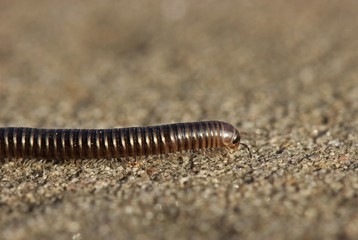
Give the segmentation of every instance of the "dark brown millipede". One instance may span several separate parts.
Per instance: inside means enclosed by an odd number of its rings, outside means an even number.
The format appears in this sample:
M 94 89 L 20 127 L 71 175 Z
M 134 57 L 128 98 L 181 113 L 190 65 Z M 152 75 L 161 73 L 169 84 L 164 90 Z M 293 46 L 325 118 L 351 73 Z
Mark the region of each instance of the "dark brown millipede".
M 236 148 L 241 144 L 247 148 L 251 156 L 250 150 L 248 146 L 240 142 L 240 136 L 239 132 L 235 127 L 228 123 L 220 121 L 205 121 L 201 122 L 193 122 L 141 127 L 120 128 L 108 129 L 48 129 L 34 128 L 12 127 L 0 128 L 0 159 L 9 158 L 30 158 L 53 159 L 100 159 L 140 157 L 144 156 L 161 155 L 170 153 L 203 150 L 227 148 Z

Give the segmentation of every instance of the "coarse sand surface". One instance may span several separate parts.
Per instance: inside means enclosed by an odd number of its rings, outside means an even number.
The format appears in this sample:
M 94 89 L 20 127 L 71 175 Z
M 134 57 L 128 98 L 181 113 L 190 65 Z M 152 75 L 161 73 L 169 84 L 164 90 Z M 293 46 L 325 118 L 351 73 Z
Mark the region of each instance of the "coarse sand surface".
M 54 1 L 0 1 L 0 126 L 59 128 L 107 128 L 152 125 L 166 123 L 208 120 L 223 120 L 235 125 L 241 132 L 243 142 L 249 145 L 253 154 L 252 159 L 244 148 L 206 153 L 183 153 L 134 161 L 104 160 L 77 160 L 3 159 L 0 163 L 0 239 L 358 239 L 358 1 L 283 1 L 199 1 L 179 0 L 123 1 Z

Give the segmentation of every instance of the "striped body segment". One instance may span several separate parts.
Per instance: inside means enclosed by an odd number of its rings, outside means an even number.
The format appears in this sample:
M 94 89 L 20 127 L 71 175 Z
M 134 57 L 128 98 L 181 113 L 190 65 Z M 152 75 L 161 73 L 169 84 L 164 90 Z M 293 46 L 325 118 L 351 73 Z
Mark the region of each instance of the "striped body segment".
M 48 129 L 12 127 L 6 128 L 0 128 L 0 158 L 30 158 L 53 159 L 99 159 L 139 157 L 165 154 L 179 152 L 193 151 L 238 146 L 240 142 L 240 136 L 238 131 L 231 125 L 225 122 L 215 121 L 206 121 L 204 122 L 198 122 L 182 123 L 143 127 L 120 128 L 110 129 Z

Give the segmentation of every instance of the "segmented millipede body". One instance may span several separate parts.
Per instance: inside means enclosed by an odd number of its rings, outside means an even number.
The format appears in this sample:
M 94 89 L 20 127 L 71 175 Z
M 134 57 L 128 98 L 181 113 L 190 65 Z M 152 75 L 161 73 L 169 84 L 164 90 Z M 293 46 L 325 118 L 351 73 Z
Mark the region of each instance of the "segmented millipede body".
M 218 121 L 205 121 L 141 127 L 105 129 L 49 129 L 14 127 L 0 128 L 0 159 L 9 158 L 28 158 L 51 159 L 100 159 L 140 157 L 145 156 L 159 155 L 171 153 L 231 147 L 232 148 L 237 147 L 240 143 L 240 135 L 237 129 L 229 123 Z

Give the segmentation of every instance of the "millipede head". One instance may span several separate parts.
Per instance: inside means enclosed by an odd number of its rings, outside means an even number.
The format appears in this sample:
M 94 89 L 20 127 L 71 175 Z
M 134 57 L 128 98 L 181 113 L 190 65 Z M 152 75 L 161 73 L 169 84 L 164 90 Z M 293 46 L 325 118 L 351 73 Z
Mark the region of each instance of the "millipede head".
M 247 148 L 249 152 L 250 158 L 252 158 L 252 155 L 249 147 L 245 144 L 240 142 L 240 134 L 238 130 L 233 126 L 231 124 L 225 123 L 223 129 L 223 144 L 228 147 L 231 148 L 237 148 L 240 144 Z
M 223 123 L 222 128 L 222 141 L 223 145 L 230 148 L 234 148 L 237 147 L 240 142 L 240 134 L 238 130 L 232 125 L 227 123 Z

